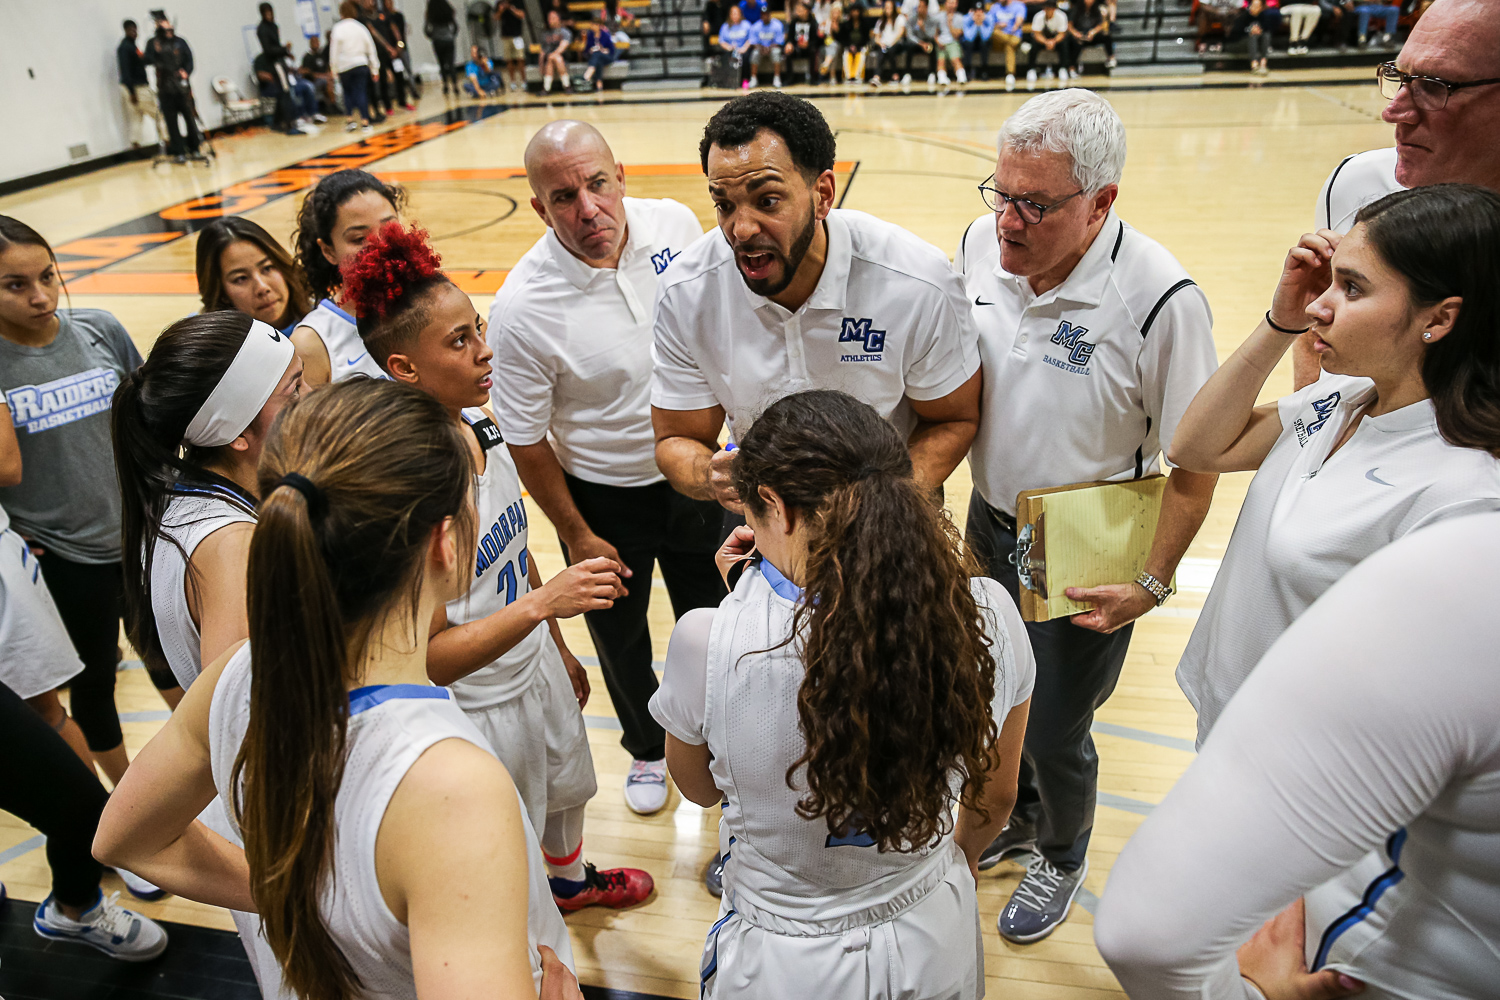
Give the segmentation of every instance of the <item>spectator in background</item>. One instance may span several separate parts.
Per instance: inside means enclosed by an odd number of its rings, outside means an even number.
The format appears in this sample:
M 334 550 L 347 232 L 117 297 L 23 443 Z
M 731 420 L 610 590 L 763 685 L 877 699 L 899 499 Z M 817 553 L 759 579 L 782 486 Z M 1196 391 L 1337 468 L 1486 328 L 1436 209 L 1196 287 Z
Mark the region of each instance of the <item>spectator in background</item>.
M 782 85 L 781 73 L 783 50 L 786 43 L 785 26 L 780 19 L 767 14 L 752 26 L 751 35 L 753 44 L 749 84 L 752 88 L 758 86 L 758 69 L 763 60 L 769 60 L 773 69 L 773 86 L 779 90 Z
M 902 85 L 909 84 L 911 78 L 910 69 L 912 55 L 919 52 L 926 55 L 929 69 L 929 84 L 935 82 L 934 68 L 937 60 L 937 42 L 935 32 L 935 23 L 930 11 L 928 0 L 918 0 L 913 13 L 908 15 L 907 28 L 907 36 L 910 43 L 907 59 L 907 69 L 902 78 Z
M 452 95 L 457 96 L 459 92 L 458 72 L 455 63 L 456 42 L 458 31 L 455 11 L 449 0 L 428 0 L 423 25 L 424 35 L 430 40 L 438 63 L 444 96 Z
M 319 112 L 317 94 L 313 83 L 301 75 L 291 47 L 287 45 L 283 51 L 282 64 L 284 68 L 287 85 L 294 105 L 299 113 L 302 124 L 322 124 L 328 119 Z M 316 41 L 318 36 L 313 36 L 312 41 Z
M 599 13 L 599 21 L 586 28 L 584 43 L 584 52 L 587 64 L 584 74 L 585 81 L 594 83 L 597 91 L 602 92 L 604 87 L 603 80 L 603 70 L 616 60 L 617 52 L 611 31 L 607 22 L 609 17 L 608 11 L 601 9 Z
M 1006 90 L 1013 89 L 1015 85 L 1016 55 L 1021 45 L 1023 28 L 1026 20 L 1026 5 L 1024 0 L 999 0 L 991 8 L 991 15 L 994 21 L 992 40 L 993 47 L 1003 49 L 1006 67 Z
M 145 141 L 144 123 L 149 120 L 157 125 L 159 135 L 160 122 L 157 117 L 155 96 L 150 89 L 145 60 L 136 44 L 138 33 L 137 23 L 126 19 L 123 23 L 124 36 L 117 48 L 117 65 L 122 93 L 125 102 L 126 132 L 132 148 L 141 147 Z
M 870 35 L 865 22 L 863 5 L 856 0 L 847 9 L 836 33 L 841 51 L 844 82 L 862 85 L 864 81 L 865 61 Z
M 279 58 L 282 53 L 283 47 L 279 35 L 279 27 L 276 23 L 273 5 L 267 1 L 259 4 L 260 21 L 257 26 L 256 33 L 262 49 L 262 53 Z
M 202 158 L 199 149 L 200 138 L 189 76 L 194 68 L 193 54 L 186 41 L 177 37 L 170 21 L 163 19 L 157 23 L 155 35 L 148 44 L 144 56 L 146 62 L 156 68 L 159 106 L 166 123 L 169 138 L 168 151 L 176 163 L 184 163 L 187 157 Z M 186 128 L 179 124 L 179 117 Z
M 510 0 L 499 0 L 496 11 L 500 37 L 501 58 L 504 63 L 501 75 L 509 89 L 523 92 L 526 86 L 525 73 L 525 63 L 527 48 L 523 32 L 525 13 L 524 4 Z
M 1373 16 L 1380 15 L 1385 21 L 1384 33 L 1378 38 L 1378 45 L 1387 46 L 1392 44 L 1398 29 L 1400 12 L 1399 6 L 1395 4 L 1360 3 L 1355 6 L 1357 17 L 1358 43 L 1363 46 L 1368 42 L 1372 45 L 1376 44 L 1377 40 L 1368 36 L 1369 24 Z
M 960 14 L 958 35 L 962 53 L 963 66 L 969 75 L 976 80 L 987 79 L 987 55 L 992 25 L 989 20 L 984 2 L 975 2 L 966 13 Z
M 474 98 L 493 96 L 501 89 L 502 83 L 494 74 L 493 65 L 478 44 L 471 45 L 470 57 L 465 67 L 464 89 Z
M 719 52 L 716 37 L 725 19 L 723 0 L 705 0 L 701 13 L 702 41 L 704 64 L 704 76 L 701 82 L 702 87 L 711 84 L 711 67 Z
M 1296 3 L 1284 5 L 1281 9 L 1289 24 L 1289 40 L 1288 55 L 1306 54 L 1308 50 L 1306 43 L 1313 33 L 1322 15 L 1322 10 L 1317 3 Z
M 958 11 L 958 0 L 946 0 L 945 5 L 932 16 L 937 26 L 934 33 L 937 39 L 937 82 L 946 87 L 949 83 L 947 70 L 951 69 L 954 77 L 960 85 L 968 82 L 962 62 L 962 18 Z M 933 81 L 930 74 L 929 84 Z
M 746 55 L 753 46 L 750 25 L 743 20 L 743 13 L 738 5 L 728 8 L 727 20 L 720 27 L 718 35 L 720 47 L 725 57 L 730 60 L 735 68 L 734 78 L 737 83 L 744 80 Z
M 1255 74 L 1264 75 L 1269 72 L 1267 66 L 1273 28 L 1267 26 L 1269 10 L 1265 5 L 1266 0 L 1247 0 L 1247 6 L 1240 16 L 1235 31 L 1236 35 L 1243 33 L 1245 38 L 1250 62 L 1250 71 Z
M 381 9 L 381 16 L 389 27 L 396 50 L 392 62 L 392 74 L 396 83 L 398 99 L 409 112 L 415 110 L 415 87 L 409 82 L 412 72 L 410 61 L 410 52 L 407 42 L 407 26 L 404 13 L 398 9 L 394 0 L 377 0 Z
M 370 91 L 379 68 L 378 54 L 375 43 L 362 19 L 355 0 L 342 0 L 339 10 L 341 18 L 330 31 L 329 62 L 332 72 L 337 74 L 344 96 L 345 106 L 350 118 L 345 130 L 351 131 L 359 127 L 356 115 L 363 119 L 364 132 L 373 132 L 373 125 L 385 121 L 385 116 L 376 112 L 373 116 L 370 105 Z
M 1241 8 L 1238 0 L 1198 0 L 1195 16 L 1197 36 L 1196 50 L 1200 53 L 1222 51 L 1222 42 L 1208 42 L 1208 36 L 1215 24 L 1220 25 L 1226 33 L 1231 31 L 1240 13 Z
M 543 77 L 543 92 L 550 92 L 554 75 L 560 76 L 563 89 L 571 89 L 571 81 L 566 62 L 565 53 L 572 41 L 572 31 L 564 25 L 557 10 L 553 9 L 546 14 L 548 29 L 542 36 L 539 57 L 540 66 Z
M 253 59 L 252 68 L 257 80 L 260 96 L 273 101 L 272 108 L 265 116 L 266 126 L 287 135 L 299 136 L 303 135 L 296 125 L 296 115 L 290 93 L 280 49 L 274 51 L 263 51 Z
M 762 19 L 769 14 L 768 0 L 740 0 L 738 5 L 746 23 L 753 25 L 760 23 Z
M 820 51 L 823 46 L 823 35 L 805 0 L 798 0 L 788 27 L 788 37 L 784 46 L 785 62 L 790 73 L 796 59 L 805 60 L 804 82 L 810 86 L 818 81 L 818 63 Z
M 823 82 L 831 85 L 835 82 L 840 69 L 839 62 L 840 45 L 839 41 L 844 15 L 842 6 L 835 1 L 830 9 L 826 28 L 824 30 L 824 44 L 819 69 Z
M 906 38 L 907 19 L 894 0 L 884 0 L 880 16 L 871 32 L 870 56 L 871 60 L 871 80 L 877 86 L 881 83 L 882 74 L 886 75 L 891 83 L 897 83 L 901 71 L 897 61 L 909 52 L 910 45 Z
M 1033 88 L 1037 80 L 1036 63 L 1042 51 L 1055 52 L 1058 58 L 1058 76 L 1061 83 L 1068 80 L 1068 66 L 1074 62 L 1068 16 L 1060 11 L 1055 0 L 1047 0 L 1032 21 L 1031 47 L 1028 58 L 1027 86 Z M 1052 67 L 1047 67 L 1045 76 L 1050 80 L 1053 74 Z
M 1074 76 L 1082 76 L 1081 56 L 1084 49 L 1092 45 L 1102 45 L 1106 53 L 1106 69 L 1113 69 L 1116 65 L 1109 10 L 1104 0 L 1074 0 L 1070 18 L 1069 31 L 1073 40 Z
M 339 105 L 333 85 L 333 77 L 330 65 L 328 51 L 323 46 L 321 36 L 313 35 L 308 39 L 309 50 L 302 59 L 299 71 L 301 77 L 313 86 L 315 94 L 329 114 L 339 114 Z

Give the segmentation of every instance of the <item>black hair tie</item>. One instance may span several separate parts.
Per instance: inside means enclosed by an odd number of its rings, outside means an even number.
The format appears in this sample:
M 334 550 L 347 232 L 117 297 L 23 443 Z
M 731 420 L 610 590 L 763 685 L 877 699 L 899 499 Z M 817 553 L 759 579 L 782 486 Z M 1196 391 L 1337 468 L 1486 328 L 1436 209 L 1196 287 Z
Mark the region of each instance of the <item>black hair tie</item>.
M 284 475 L 277 483 L 277 487 L 284 486 L 291 487 L 303 495 L 308 507 L 309 515 L 312 520 L 319 520 L 327 513 L 327 500 L 325 495 L 319 487 L 303 475 L 294 472 Z

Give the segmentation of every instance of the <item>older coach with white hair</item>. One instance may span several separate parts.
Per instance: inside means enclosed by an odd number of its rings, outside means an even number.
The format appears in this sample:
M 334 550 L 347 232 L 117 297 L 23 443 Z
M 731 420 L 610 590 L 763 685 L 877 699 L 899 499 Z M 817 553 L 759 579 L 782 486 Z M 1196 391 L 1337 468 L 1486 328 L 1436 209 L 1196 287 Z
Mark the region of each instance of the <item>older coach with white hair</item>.
M 975 485 L 965 535 L 989 572 L 1017 597 L 1015 501 L 1019 492 L 1091 481 L 1136 479 L 1160 470 L 1162 452 L 1190 401 L 1217 366 L 1207 299 L 1168 250 L 1124 223 L 1113 210 L 1126 155 L 1125 127 L 1106 100 L 1087 90 L 1065 89 L 1032 98 L 1001 127 L 995 174 L 980 189 L 991 211 L 967 227 L 955 258 L 972 305 L 984 374 L 982 419 L 969 456 Z M 1033 852 L 1026 875 L 999 916 L 999 931 L 1011 941 L 1030 942 L 1047 936 L 1065 918 L 1085 875 L 1096 798 L 1097 757 L 1089 731 L 1094 712 L 1112 693 L 1126 655 L 1134 620 L 1165 600 L 1178 562 L 1206 516 L 1217 476 L 1172 470 L 1146 569 L 1136 581 L 1066 592 L 1094 609 L 1074 617 L 1027 625 L 1039 668 L 1012 821 L 984 854 L 982 869 L 1008 855 Z

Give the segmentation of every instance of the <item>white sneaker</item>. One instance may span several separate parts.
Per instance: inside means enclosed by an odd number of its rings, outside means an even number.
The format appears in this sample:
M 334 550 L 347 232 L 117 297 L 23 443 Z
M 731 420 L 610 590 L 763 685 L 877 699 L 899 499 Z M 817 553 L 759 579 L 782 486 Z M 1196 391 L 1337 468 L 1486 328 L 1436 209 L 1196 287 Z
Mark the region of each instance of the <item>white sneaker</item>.
M 1044 78 L 1047 80 L 1052 80 L 1054 77 L 1054 70 L 1050 67 L 1045 68 Z
M 1029 89 L 1034 89 L 1038 79 L 1038 75 L 1036 69 L 1029 69 L 1026 75 L 1026 82 Z
M 1058 78 L 1060 83 L 1066 83 L 1069 78 L 1069 71 L 1065 68 L 1060 68 L 1058 71 Z
M 77 922 L 63 914 L 50 895 L 35 911 L 32 925 L 38 935 L 53 940 L 71 940 L 90 945 L 109 956 L 123 961 L 142 962 L 157 958 L 168 945 L 167 933 L 159 925 L 149 918 L 118 905 L 118 892 L 104 898 L 102 891 L 98 900 Z
M 752 89 L 758 87 L 758 78 L 756 75 L 752 75 L 749 79 L 748 83 L 748 87 Z
M 1014 90 L 1016 83 L 1016 79 L 1014 74 L 1007 74 L 1005 78 L 1005 87 L 1008 92 Z
M 319 113 L 312 115 L 312 121 L 318 124 L 323 124 L 327 122 L 327 117 Z
M 167 895 L 166 891 L 122 868 L 113 869 L 125 884 L 130 893 L 137 898 L 146 901 L 156 901 Z
M 909 86 L 911 82 L 911 77 L 910 73 L 905 73 L 900 81 L 903 86 Z
M 947 71 L 939 71 L 937 77 L 939 85 L 943 86 L 947 86 L 950 84 L 950 80 L 946 72 Z
M 373 125 L 369 124 L 363 124 L 360 129 L 361 133 L 367 135 L 373 133 L 374 129 Z
M 936 85 L 937 80 L 937 76 L 933 73 L 929 73 L 927 81 L 929 87 Z
M 965 69 L 961 66 L 960 66 L 955 69 L 956 81 L 961 85 L 968 83 Z
M 1114 69 L 1118 66 L 1117 59 L 1113 56 L 1109 56 L 1106 62 L 1106 69 Z
M 360 123 L 356 120 L 352 119 L 345 124 L 345 132 L 353 132 L 360 128 Z
M 628 807 L 637 814 L 648 815 L 658 812 L 665 806 L 668 796 L 666 763 L 664 759 L 656 761 L 633 761 L 626 778 L 624 793 Z
M 773 76 L 773 87 L 776 89 L 781 89 L 783 85 L 779 73 Z

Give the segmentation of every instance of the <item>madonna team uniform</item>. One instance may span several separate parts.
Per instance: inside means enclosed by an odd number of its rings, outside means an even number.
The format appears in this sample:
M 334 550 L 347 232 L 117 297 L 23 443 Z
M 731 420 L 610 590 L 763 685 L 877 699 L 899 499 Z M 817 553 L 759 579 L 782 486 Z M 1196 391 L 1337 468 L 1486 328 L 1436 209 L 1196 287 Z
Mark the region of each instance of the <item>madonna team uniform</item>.
M 1500 647 L 1500 620 L 1482 605 L 1500 589 L 1500 515 L 1486 514 L 1451 520 L 1407 535 L 1346 573 L 1274 643 L 1227 708 L 1200 754 L 1119 855 L 1095 920 L 1097 943 L 1130 997 L 1190 1000 L 1261 997 L 1236 967 L 1235 948 L 1299 893 L 1307 893 L 1306 958 L 1310 969 L 1334 968 L 1368 984 L 1359 997 L 1378 1000 L 1468 1000 L 1495 996 L 1500 977 L 1500 728 L 1494 724 L 1500 689 L 1495 650 Z
M 42 574 L 40 563 L 24 539 L 12 529 L 4 508 L 0 506 L 0 682 L 22 699 L 29 699 L 57 689 L 83 670 L 83 664 L 75 652 Z
M 1350 439 L 1330 458 L 1330 450 L 1374 396 L 1374 384 L 1367 378 L 1325 374 L 1318 381 L 1278 402 L 1282 432 L 1250 485 L 1220 570 L 1177 669 L 1178 682 L 1198 713 L 1198 742 L 1201 746 L 1226 705 L 1273 642 L 1333 583 L 1376 551 L 1398 539 L 1441 520 L 1500 509 L 1500 462 L 1482 450 L 1454 446 L 1443 439 L 1431 400 L 1423 400 L 1390 413 L 1361 420 Z
M 508 770 L 520 794 L 534 830 L 541 834 L 548 814 L 583 806 L 597 791 L 591 752 L 581 713 L 562 659 L 545 621 L 496 660 L 450 685 L 454 698 Z M 447 604 L 447 619 L 450 627 L 481 620 L 531 591 L 527 515 L 517 471 L 494 423 L 479 409 L 464 409 L 463 418 L 474 430 L 485 453 L 485 471 L 476 477 L 479 540 L 473 579 L 468 594 Z
M 955 391 L 980 369 L 967 302 L 943 252 L 896 226 L 861 212 L 835 209 L 826 217 L 827 257 L 820 280 L 806 303 L 794 313 L 748 289 L 725 237 L 717 228 L 690 246 L 661 278 L 655 312 L 655 378 L 651 402 L 656 408 L 683 411 L 723 406 L 732 440 L 744 434 L 759 413 L 781 397 L 807 389 L 839 389 L 872 406 L 905 435 L 917 422 L 906 400 L 934 401 Z
M 320 897 L 319 912 L 333 939 L 364 986 L 360 996 L 369 1000 L 416 1000 L 413 977 L 409 931 L 390 911 L 379 888 L 375 857 L 377 834 L 391 798 L 413 764 L 430 747 L 447 739 L 460 739 L 492 754 L 489 743 L 456 705 L 448 689 L 425 685 L 378 685 L 351 690 L 347 737 L 347 757 L 335 805 L 335 837 L 328 890 Z M 231 814 L 231 773 L 249 724 L 252 665 L 248 642 L 229 660 L 218 681 L 210 707 L 209 736 L 212 770 L 221 805 Z M 541 988 L 539 945 L 549 946 L 570 969 L 574 964 L 567 930 L 550 895 L 536 833 L 525 827 L 528 877 L 528 950 L 535 988 Z
M 891 1000 L 908 997 L 971 999 L 984 994 L 983 957 L 974 880 L 951 832 L 932 844 L 910 852 L 878 851 L 860 830 L 832 837 L 824 819 L 803 820 L 795 808 L 806 787 L 788 788 L 787 771 L 807 746 L 799 728 L 797 698 L 807 670 L 794 644 L 778 645 L 789 635 L 801 590 L 763 559 L 750 567 L 718 609 L 693 610 L 683 617 L 671 639 L 662 687 L 652 701 L 652 712 L 668 732 L 685 743 L 710 747 L 713 778 L 725 797 L 721 827 L 724 890 L 719 917 L 709 933 L 700 970 L 704 996 L 718 998 L 818 997 L 827 1000 Z M 996 664 L 994 714 L 997 724 L 1030 696 L 1035 669 L 1019 612 L 994 581 L 976 577 L 970 584 L 983 613 Z
M 296 325 L 313 330 L 321 340 L 328 354 L 330 367 L 330 382 L 338 382 L 357 375 L 364 375 L 374 378 L 389 378 L 369 353 L 358 331 L 356 318 L 338 306 L 331 299 L 325 298 Z
M 1316 208 L 1316 229 L 1328 229 L 1343 234 L 1353 227 L 1356 215 L 1361 208 L 1389 194 L 1406 189 L 1396 180 L 1397 151 L 1395 147 L 1362 152 L 1345 158 L 1331 173 L 1321 190 Z

